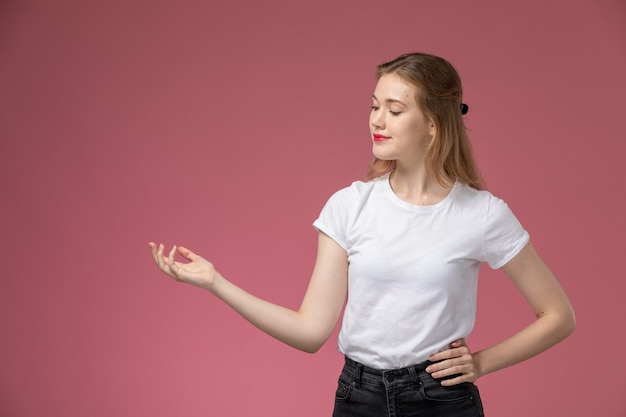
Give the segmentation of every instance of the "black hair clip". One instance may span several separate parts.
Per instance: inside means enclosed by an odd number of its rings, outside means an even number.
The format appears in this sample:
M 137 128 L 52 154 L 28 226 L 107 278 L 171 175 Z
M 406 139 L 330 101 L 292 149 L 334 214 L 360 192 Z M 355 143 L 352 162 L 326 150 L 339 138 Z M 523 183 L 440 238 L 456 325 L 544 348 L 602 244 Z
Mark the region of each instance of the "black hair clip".
M 464 115 L 468 113 L 469 107 L 467 104 L 463 103 L 462 102 L 460 106 L 461 112 L 461 114 Z

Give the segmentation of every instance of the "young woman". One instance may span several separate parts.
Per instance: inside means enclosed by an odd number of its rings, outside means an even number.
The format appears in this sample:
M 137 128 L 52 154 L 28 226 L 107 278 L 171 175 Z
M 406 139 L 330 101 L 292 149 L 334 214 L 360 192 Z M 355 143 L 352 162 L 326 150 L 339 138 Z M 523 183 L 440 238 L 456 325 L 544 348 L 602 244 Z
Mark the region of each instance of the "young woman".
M 483 416 L 482 404 L 474 382 L 481 376 L 530 358 L 566 338 L 575 328 L 574 312 L 564 291 L 529 242 L 529 236 L 504 202 L 483 189 L 471 152 L 462 116 L 468 110 L 462 99 L 461 81 L 455 69 L 443 58 L 414 52 L 379 66 L 370 119 L 374 158 L 367 182 L 356 182 L 332 195 L 313 226 L 318 230 L 318 254 L 310 282 L 299 310 L 295 311 L 261 300 L 229 282 L 208 261 L 185 248 L 174 246 L 166 255 L 163 245 L 150 244 L 153 257 L 161 271 L 178 281 L 189 283 L 211 292 L 264 332 L 300 350 L 316 352 L 332 333 L 345 303 L 338 348 L 346 357 L 336 394 L 334 416 Z M 472 354 L 464 341 L 474 326 L 478 270 L 483 262 L 503 270 L 525 298 L 537 318 L 532 324 L 497 344 Z M 176 252 L 189 262 L 175 262 Z

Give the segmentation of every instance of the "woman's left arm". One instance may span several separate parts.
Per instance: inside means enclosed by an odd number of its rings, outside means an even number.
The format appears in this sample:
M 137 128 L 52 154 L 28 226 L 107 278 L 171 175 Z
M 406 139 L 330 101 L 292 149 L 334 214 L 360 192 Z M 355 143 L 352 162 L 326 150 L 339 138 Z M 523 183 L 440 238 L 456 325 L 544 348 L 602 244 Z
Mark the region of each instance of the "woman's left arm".
M 459 374 L 457 377 L 443 381 L 442 385 L 452 385 L 464 382 L 473 382 L 481 376 L 523 361 L 546 350 L 569 336 L 575 330 L 575 316 L 569 299 L 553 274 L 529 243 L 510 261 L 502 268 L 527 301 L 536 316 L 536 320 L 527 327 L 510 337 L 492 346 L 472 354 L 463 341 L 454 341 L 450 349 L 431 355 L 430 360 L 436 362 L 427 369 L 436 378 Z

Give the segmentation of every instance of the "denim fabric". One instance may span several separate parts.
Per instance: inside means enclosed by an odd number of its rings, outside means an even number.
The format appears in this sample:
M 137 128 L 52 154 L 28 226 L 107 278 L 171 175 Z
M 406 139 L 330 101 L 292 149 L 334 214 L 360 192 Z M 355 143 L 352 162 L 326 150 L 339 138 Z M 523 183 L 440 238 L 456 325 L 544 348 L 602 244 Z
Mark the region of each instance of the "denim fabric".
M 477 387 L 471 383 L 465 383 L 449 387 L 442 387 L 440 380 L 436 380 L 424 369 L 432 362 L 426 362 L 401 369 L 384 371 L 369 368 L 346 357 L 346 361 L 340 377 L 336 394 L 333 417 L 484 417 L 482 404 Z

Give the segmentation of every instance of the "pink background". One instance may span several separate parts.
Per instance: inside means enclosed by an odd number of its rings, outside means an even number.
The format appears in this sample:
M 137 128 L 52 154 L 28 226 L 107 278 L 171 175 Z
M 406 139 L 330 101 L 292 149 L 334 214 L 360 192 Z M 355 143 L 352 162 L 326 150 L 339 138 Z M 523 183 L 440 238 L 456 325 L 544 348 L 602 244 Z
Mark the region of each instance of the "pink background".
M 311 224 L 329 195 L 364 175 L 371 154 L 367 124 L 375 65 L 404 52 L 419 50 L 447 57 L 461 73 L 470 110 L 467 119 L 476 154 L 491 191 L 506 200 L 530 232 L 535 245 L 563 283 L 576 309 L 579 327 L 571 338 L 538 358 L 478 380 L 488 416 L 624 416 L 625 334 L 624 234 L 625 230 L 626 6 L 622 0 L 378 2 L 357 1 L 253 2 L 54 0 L 0 2 L 0 259 L 0 416 L 329 416 L 342 357 L 336 350 L 336 334 L 316 356 L 295 351 L 257 331 L 204 291 L 170 281 L 156 270 L 147 249 L 149 239 L 188 246 L 212 260 L 227 277 L 261 297 L 296 308 L 304 292 L 314 259 L 316 236 Z M 531 311 L 501 273 L 485 269 L 481 280 L 478 323 L 469 345 L 476 350 L 507 336 L 533 319 Z

